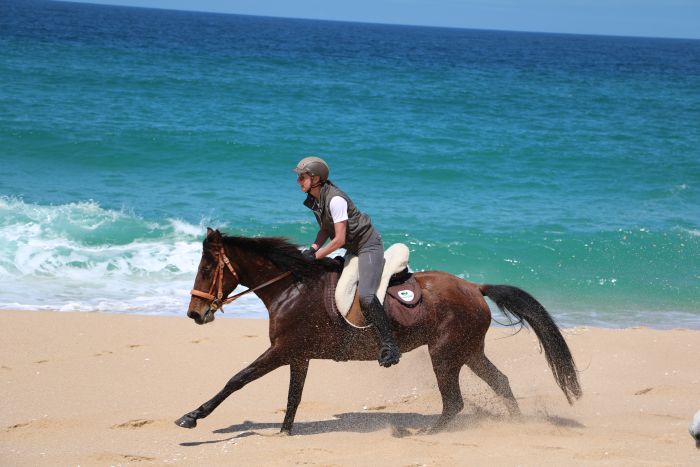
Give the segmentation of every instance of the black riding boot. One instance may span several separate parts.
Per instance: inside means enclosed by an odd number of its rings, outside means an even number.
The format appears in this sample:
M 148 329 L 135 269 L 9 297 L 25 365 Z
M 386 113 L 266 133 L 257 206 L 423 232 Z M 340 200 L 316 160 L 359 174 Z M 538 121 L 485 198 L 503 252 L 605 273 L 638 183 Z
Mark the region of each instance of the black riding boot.
M 388 367 L 398 363 L 401 356 L 400 350 L 395 341 L 387 315 L 382 305 L 375 295 L 369 304 L 361 300 L 361 309 L 368 324 L 374 324 L 376 330 L 380 340 L 380 349 L 378 361 L 381 366 Z

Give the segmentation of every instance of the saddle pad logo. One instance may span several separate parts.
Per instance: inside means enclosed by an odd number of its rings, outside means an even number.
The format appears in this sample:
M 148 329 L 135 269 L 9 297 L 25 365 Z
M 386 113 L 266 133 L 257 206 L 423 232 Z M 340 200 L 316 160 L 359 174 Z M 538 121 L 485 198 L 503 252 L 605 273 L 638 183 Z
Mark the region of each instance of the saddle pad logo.
M 397 294 L 401 300 L 408 302 L 411 302 L 414 298 L 414 293 L 410 290 L 402 290 L 397 293 Z

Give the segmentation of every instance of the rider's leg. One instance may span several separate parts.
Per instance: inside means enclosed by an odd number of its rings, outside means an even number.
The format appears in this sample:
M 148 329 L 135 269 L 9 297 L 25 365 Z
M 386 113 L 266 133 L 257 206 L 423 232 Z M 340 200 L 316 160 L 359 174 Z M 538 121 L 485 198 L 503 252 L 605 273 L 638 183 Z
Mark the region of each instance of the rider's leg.
M 358 252 L 359 279 L 358 292 L 361 309 L 366 321 L 374 325 L 380 340 L 380 351 L 378 359 L 380 365 L 388 367 L 399 362 L 401 354 L 393 336 L 390 324 L 383 307 L 376 295 L 379 284 L 384 263 L 383 252 L 383 244 L 379 234 L 375 234 Z

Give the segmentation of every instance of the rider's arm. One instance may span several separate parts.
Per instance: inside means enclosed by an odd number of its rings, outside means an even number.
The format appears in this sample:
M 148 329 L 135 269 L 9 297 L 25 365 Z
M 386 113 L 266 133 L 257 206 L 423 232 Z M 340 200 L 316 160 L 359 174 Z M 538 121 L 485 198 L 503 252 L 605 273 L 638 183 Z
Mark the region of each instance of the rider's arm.
M 311 246 L 314 250 L 319 250 L 320 247 L 324 244 L 328 237 L 328 235 L 325 231 L 321 229 L 317 234 L 316 238 L 314 242 Z
M 321 259 L 339 248 L 343 247 L 345 245 L 348 222 L 348 205 L 346 200 L 340 196 L 335 196 L 330 199 L 329 208 L 334 225 L 334 238 L 325 247 L 318 249 L 315 255 L 317 259 Z M 322 246 L 321 242 L 318 246 Z
M 334 238 L 325 246 L 321 248 L 317 251 L 315 255 L 317 259 L 321 259 L 339 248 L 343 247 L 345 245 L 348 220 L 345 221 L 334 223 Z

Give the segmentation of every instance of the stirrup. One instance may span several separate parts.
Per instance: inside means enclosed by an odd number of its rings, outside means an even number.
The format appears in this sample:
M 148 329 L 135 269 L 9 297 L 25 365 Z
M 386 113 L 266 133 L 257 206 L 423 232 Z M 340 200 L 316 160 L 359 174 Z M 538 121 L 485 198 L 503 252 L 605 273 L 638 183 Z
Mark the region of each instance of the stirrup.
M 387 368 L 395 364 L 398 364 L 401 357 L 401 353 L 399 348 L 395 344 L 391 343 L 383 343 L 380 348 L 378 361 L 380 365 Z

